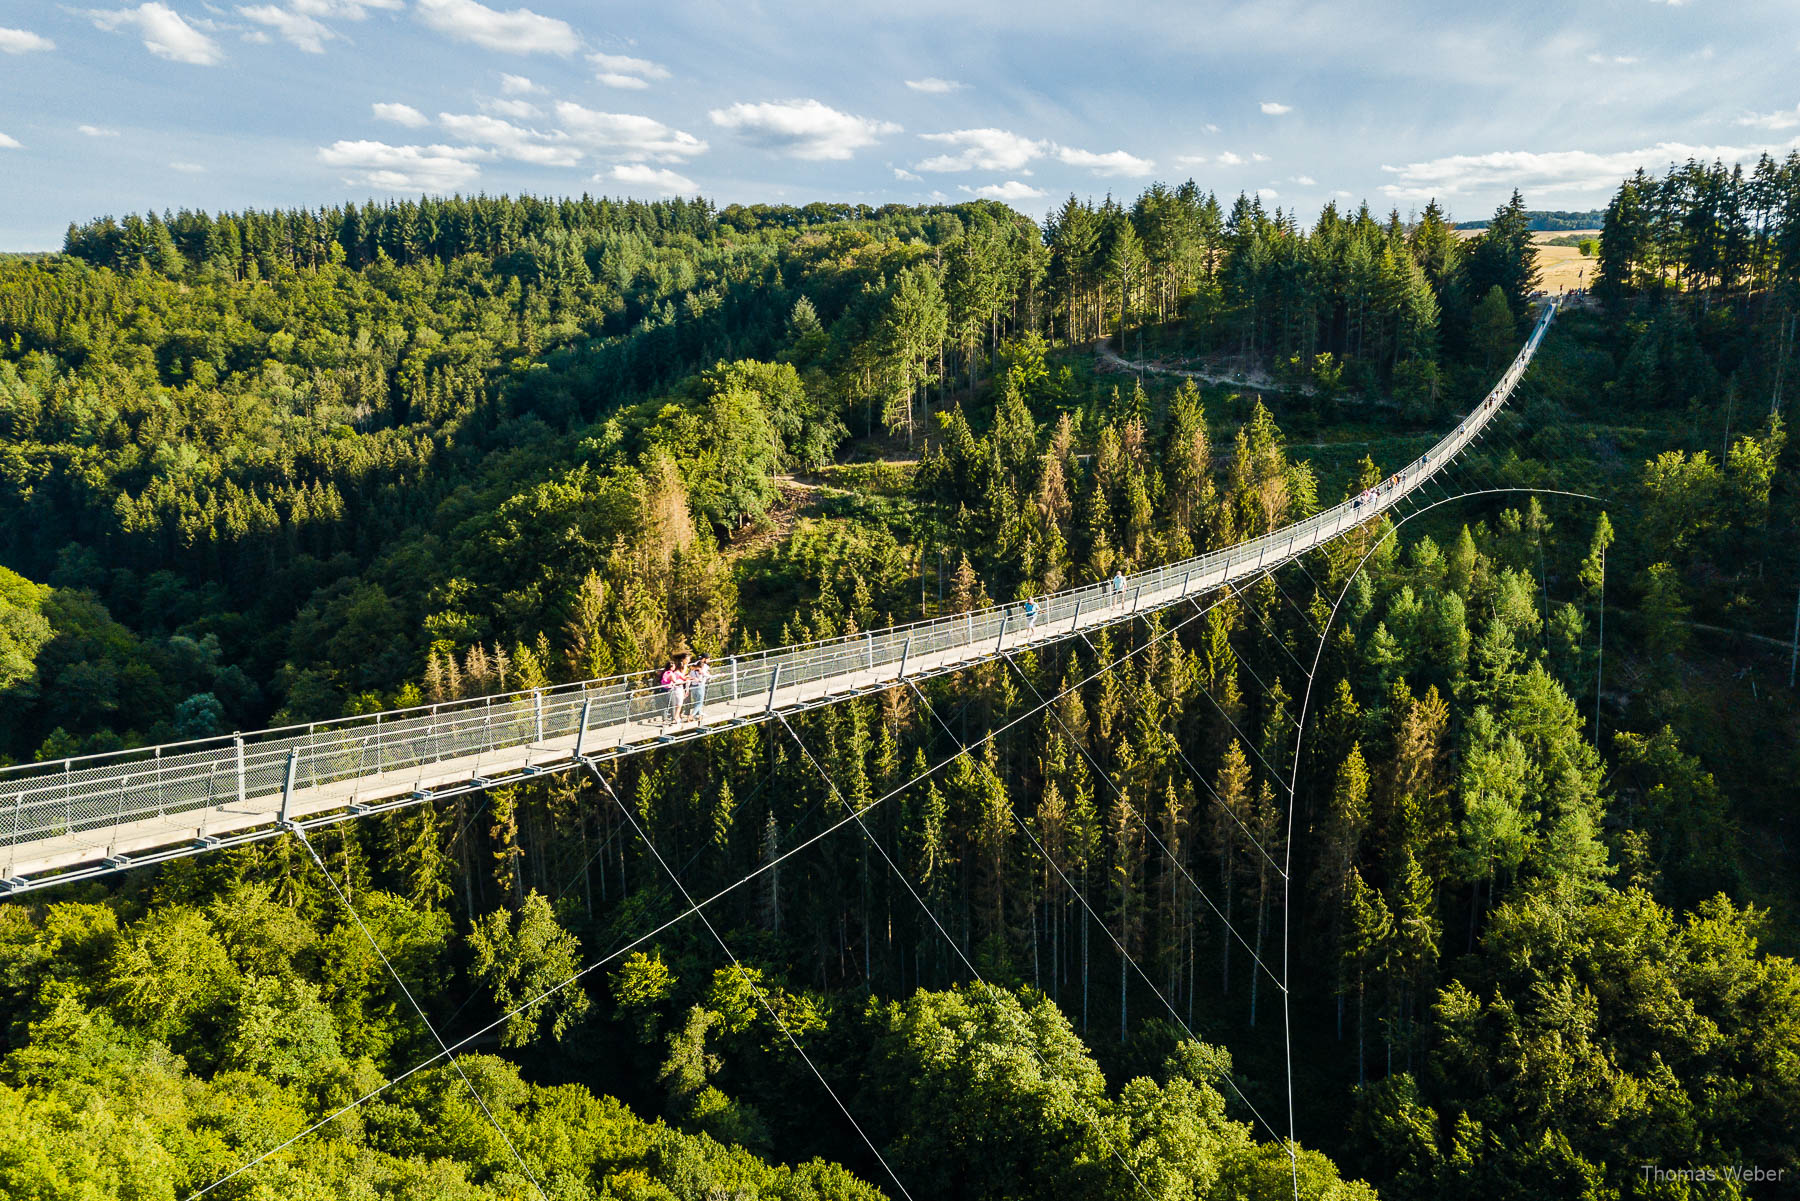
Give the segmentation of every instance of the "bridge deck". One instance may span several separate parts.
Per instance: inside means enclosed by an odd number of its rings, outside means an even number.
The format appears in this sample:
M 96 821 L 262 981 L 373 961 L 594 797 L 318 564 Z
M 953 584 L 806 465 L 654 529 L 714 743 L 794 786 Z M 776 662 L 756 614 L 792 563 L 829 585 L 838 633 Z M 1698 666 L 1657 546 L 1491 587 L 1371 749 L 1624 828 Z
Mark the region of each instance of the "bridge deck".
M 906 679 L 925 678 L 1178 605 L 1250 579 L 1344 535 L 1390 509 L 1452 461 L 1493 420 L 1526 368 L 1555 311 L 1547 305 L 1530 338 L 1497 386 L 1451 433 L 1366 500 L 1350 501 L 1241 545 L 1129 576 L 1121 593 L 1102 583 L 1040 598 L 1040 614 L 1030 629 L 1017 604 L 727 660 L 709 686 L 705 723 L 664 724 L 666 702 L 646 673 L 309 726 L 30 765 L 0 771 L 0 886 L 16 893 L 63 881 L 275 835 L 284 820 L 309 825 L 524 779 L 570 766 L 577 755 L 611 757 L 710 734 Z

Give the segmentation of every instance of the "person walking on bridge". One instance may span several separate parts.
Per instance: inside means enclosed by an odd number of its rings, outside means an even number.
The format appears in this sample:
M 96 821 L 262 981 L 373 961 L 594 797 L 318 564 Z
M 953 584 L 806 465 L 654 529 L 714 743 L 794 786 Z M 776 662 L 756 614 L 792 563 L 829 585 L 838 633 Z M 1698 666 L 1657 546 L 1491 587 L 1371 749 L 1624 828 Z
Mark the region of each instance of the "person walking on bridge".
M 1126 578 L 1121 568 L 1117 568 L 1111 579 L 1111 608 L 1120 609 L 1124 607 L 1124 597 L 1126 582 Z
M 1028 635 L 1035 631 L 1039 615 L 1039 607 L 1035 598 L 1027 598 L 1023 605 L 1023 611 L 1026 623 L 1026 628 Z
M 704 722 L 703 712 L 708 682 L 713 674 L 709 656 L 701 655 L 687 674 L 688 684 L 692 694 L 692 717 L 697 725 Z
M 665 725 L 671 729 L 681 721 L 687 690 L 687 668 L 690 655 L 683 653 L 671 657 L 661 674 L 659 682 L 666 694 L 667 703 Z

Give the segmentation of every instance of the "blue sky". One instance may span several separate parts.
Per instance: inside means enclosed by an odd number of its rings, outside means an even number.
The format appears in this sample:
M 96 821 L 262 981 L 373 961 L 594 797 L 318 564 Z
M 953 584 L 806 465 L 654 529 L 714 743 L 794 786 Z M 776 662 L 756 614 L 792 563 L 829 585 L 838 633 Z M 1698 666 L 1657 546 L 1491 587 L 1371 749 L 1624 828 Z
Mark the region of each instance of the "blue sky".
M 1193 179 L 1225 196 L 1253 190 L 1309 219 L 1331 198 L 1411 212 L 1436 195 L 1459 217 L 1483 217 L 1517 185 L 1533 208 L 1594 208 L 1631 169 L 1695 155 L 1739 160 L 1800 145 L 1800 5 L 1791 0 L 1574 0 L 1196 3 L 1149 5 L 1081 2 L 673 0 L 634 6 L 510 0 L 118 0 L 98 7 L 0 0 L 0 249 L 54 249 L 68 221 L 154 208 L 284 206 L 446 191 L 704 195 L 725 202 L 900 201 L 997 196 L 1036 216 L 1067 194 L 1132 196 L 1152 179 Z

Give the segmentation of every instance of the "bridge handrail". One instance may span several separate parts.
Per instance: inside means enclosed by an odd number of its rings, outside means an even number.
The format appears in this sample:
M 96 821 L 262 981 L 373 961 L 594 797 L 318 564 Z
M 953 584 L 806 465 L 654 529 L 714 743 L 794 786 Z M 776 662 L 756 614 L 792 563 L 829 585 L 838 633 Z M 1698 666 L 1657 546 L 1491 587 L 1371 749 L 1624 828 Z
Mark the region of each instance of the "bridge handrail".
M 655 671 L 639 671 L 557 685 L 239 733 L 0 767 L 0 846 L 83 825 L 107 824 L 105 799 L 118 794 L 112 822 L 126 820 L 126 790 L 156 786 L 159 813 L 167 796 L 176 810 L 279 792 L 288 751 L 303 750 L 308 787 L 364 774 L 372 740 L 378 771 L 421 765 L 495 746 L 496 722 L 517 724 L 505 746 L 569 735 L 573 715 L 585 703 L 595 729 L 644 715 L 659 706 Z M 1165 595 L 1174 581 L 1206 580 L 1254 557 L 1260 565 L 1303 553 L 1350 525 L 1364 523 L 1386 510 L 1472 440 L 1515 388 L 1556 311 L 1547 303 L 1517 357 L 1479 405 L 1435 445 L 1383 483 L 1367 504 L 1352 498 L 1265 535 L 1128 576 L 1123 596 L 1133 612 L 1140 594 Z M 998 640 L 1021 611 L 1022 599 L 972 611 L 724 657 L 713 678 L 709 699 L 771 691 L 777 680 L 788 686 L 905 661 L 905 657 Z M 1109 580 L 1039 596 L 1038 628 L 1049 632 L 1099 603 L 1115 603 Z M 30 829 L 23 824 L 28 795 L 34 815 Z M 83 798 L 83 816 L 74 815 L 77 793 Z

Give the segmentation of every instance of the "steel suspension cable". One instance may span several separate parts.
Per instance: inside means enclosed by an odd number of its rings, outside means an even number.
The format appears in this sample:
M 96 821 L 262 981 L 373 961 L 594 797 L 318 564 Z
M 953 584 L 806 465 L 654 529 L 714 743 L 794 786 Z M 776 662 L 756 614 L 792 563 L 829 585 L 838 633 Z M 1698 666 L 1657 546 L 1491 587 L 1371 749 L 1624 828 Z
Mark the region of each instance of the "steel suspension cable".
M 476 1087 L 424 1011 L 420 1004 L 372 935 L 345 893 L 340 887 L 302 829 L 293 824 L 291 831 L 300 841 L 365 939 L 444 1055 L 448 1056 L 452 1067 L 531 1183 L 541 1201 L 549 1201 L 542 1185 L 525 1161 L 513 1140 L 501 1125 L 485 1099 Z M 197 1196 L 216 1186 L 222 1180 L 192 1195 Z
M 789 1026 L 769 1001 L 764 990 L 758 986 L 707 915 L 697 905 L 694 910 L 696 916 L 731 962 L 740 979 L 756 998 L 871 1152 L 906 1200 L 912 1201 L 910 1193 L 876 1145 L 809 1056 Z M 691 894 L 679 876 L 666 860 L 634 813 L 624 803 L 593 761 L 584 757 L 583 762 L 612 799 L 666 874 L 685 902 L 692 906 L 694 902 Z

